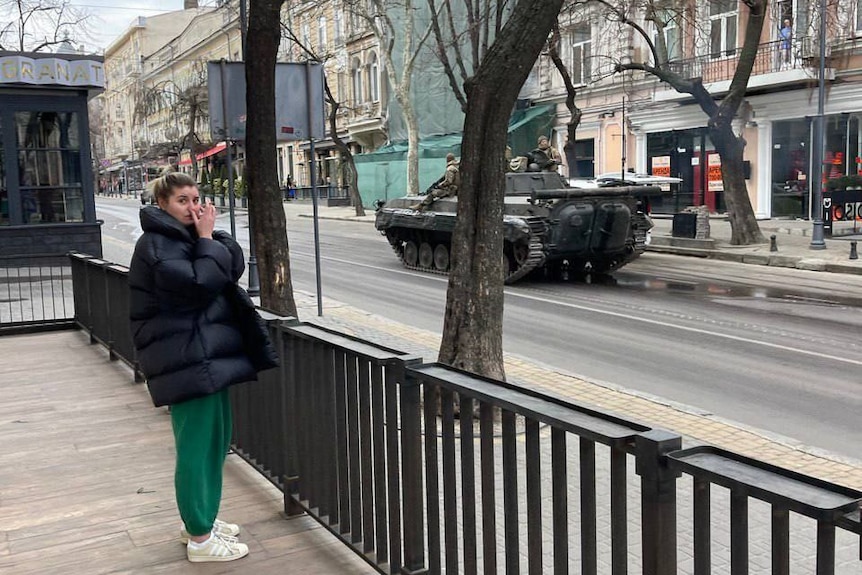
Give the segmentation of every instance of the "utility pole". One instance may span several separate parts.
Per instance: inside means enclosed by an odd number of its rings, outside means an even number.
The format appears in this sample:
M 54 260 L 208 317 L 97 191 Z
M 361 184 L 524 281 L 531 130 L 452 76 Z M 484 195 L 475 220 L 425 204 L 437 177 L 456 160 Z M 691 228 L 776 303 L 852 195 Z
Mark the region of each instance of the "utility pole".
M 826 0 L 820 0 L 820 37 L 819 54 L 820 58 L 819 69 L 818 102 L 818 109 L 816 119 L 815 140 L 813 154 L 815 180 L 812 184 L 812 209 L 813 227 L 811 241 L 809 247 L 813 250 L 821 250 L 827 248 L 824 240 L 823 199 L 822 193 L 823 187 L 824 163 L 824 134 L 825 78 L 826 34 Z
M 627 142 L 626 138 L 627 134 L 626 117 L 625 118 L 626 106 L 626 98 L 623 94 L 622 101 L 621 128 L 621 168 L 620 179 L 624 181 L 625 177 L 627 148 Z

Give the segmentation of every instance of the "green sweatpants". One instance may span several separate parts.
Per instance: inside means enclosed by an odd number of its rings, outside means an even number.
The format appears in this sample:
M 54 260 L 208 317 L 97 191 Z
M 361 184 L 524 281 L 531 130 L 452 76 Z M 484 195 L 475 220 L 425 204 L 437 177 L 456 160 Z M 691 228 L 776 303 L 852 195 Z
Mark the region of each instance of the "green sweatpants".
M 232 434 L 231 408 L 227 389 L 218 393 L 172 405 L 171 414 L 176 450 L 175 484 L 176 498 L 180 515 L 189 534 L 195 536 L 209 534 L 218 512 L 222 491 L 223 467 Z

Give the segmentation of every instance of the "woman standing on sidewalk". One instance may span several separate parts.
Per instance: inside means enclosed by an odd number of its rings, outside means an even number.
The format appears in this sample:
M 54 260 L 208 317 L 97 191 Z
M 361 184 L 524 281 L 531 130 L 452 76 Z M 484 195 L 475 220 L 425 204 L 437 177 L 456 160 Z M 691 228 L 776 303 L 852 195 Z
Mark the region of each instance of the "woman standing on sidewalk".
M 216 519 L 221 497 L 224 462 L 231 438 L 232 425 L 228 386 L 256 379 L 257 371 L 277 364 L 277 358 L 263 331 L 263 356 L 257 351 L 250 354 L 243 338 L 248 336 L 248 309 L 239 300 L 250 301 L 237 284 L 245 266 L 241 248 L 228 233 L 214 230 L 216 211 L 212 204 L 201 205 L 195 181 L 183 173 L 170 173 L 158 179 L 153 188 L 157 206 L 144 206 L 139 213 L 144 233 L 137 242 L 129 272 L 131 329 L 141 370 L 147 378 L 150 393 L 155 406 L 170 405 L 176 449 L 175 487 L 177 504 L 184 524 L 180 536 L 187 544 L 187 557 L 191 562 L 231 561 L 248 555 L 248 547 L 236 540 L 240 527 Z

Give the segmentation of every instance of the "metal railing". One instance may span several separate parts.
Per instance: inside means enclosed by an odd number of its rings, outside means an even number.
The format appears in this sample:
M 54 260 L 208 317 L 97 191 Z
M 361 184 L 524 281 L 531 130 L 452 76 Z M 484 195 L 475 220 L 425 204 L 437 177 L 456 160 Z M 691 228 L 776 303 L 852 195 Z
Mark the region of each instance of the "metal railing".
M 813 563 L 806 572 L 828 575 L 836 573 L 836 531 L 855 537 L 861 534 L 859 511 L 862 493 L 710 446 L 682 450 L 682 437 L 533 389 L 478 376 L 439 364 L 421 364 L 422 359 L 332 330 L 263 312 L 282 360 L 281 367 L 261 374 L 260 383 L 233 387 L 234 450 L 283 491 L 286 514 L 309 513 L 382 574 L 567 573 L 577 564 L 581 573 L 672 575 L 680 569 L 699 575 L 715 573 L 747 574 L 750 565 L 772 564 L 772 573 L 784 575 L 811 549 Z M 119 341 L 119 331 L 127 327 L 125 270 L 101 260 L 73 255 L 77 322 L 111 350 L 134 366 L 134 354 Z M 750 525 L 756 521 L 770 526 L 769 540 L 751 542 Z M 815 521 L 813 534 L 798 536 L 799 521 Z M 690 547 L 691 558 L 683 569 L 679 550 Z M 713 560 L 726 547 L 726 560 Z
M 787 70 L 808 69 L 812 67 L 812 57 L 816 48 L 816 40 L 808 37 L 795 37 L 788 45 L 782 40 L 759 44 L 751 74 L 754 76 Z M 701 78 L 704 84 L 732 80 L 735 73 L 741 48 L 680 60 L 675 60 L 668 63 L 670 69 L 686 78 Z M 666 89 L 672 89 L 669 85 Z
M 318 200 L 349 200 L 349 189 L 345 186 L 335 186 L 319 185 L 316 187 Z M 298 187 L 294 188 L 294 195 L 290 199 L 288 189 L 283 189 L 283 200 L 289 199 L 308 200 L 312 200 L 312 188 L 309 186 L 305 187 Z
M 68 259 L 63 255 L 48 255 L 29 256 L 0 256 L 0 333 L 22 332 L 73 327 L 74 309 L 72 294 L 72 277 Z
M 71 263 L 72 289 L 74 300 L 74 322 L 89 334 L 91 343 L 101 343 L 108 349 L 111 360 L 122 360 L 132 367 L 137 381 L 143 381 L 143 376 L 139 371 L 129 323 L 129 293 L 127 275 L 129 268 L 83 254 L 73 252 L 68 256 Z

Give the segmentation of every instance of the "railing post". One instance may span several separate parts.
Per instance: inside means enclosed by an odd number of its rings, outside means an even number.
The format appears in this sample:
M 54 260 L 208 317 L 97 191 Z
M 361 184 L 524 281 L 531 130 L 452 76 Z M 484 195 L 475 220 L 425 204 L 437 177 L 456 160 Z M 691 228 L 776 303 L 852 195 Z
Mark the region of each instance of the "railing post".
M 422 448 L 421 387 L 415 378 L 408 378 L 404 362 L 399 360 L 395 366 L 397 380 L 400 384 L 400 409 L 402 464 L 402 502 L 404 550 L 402 573 L 406 575 L 418 575 L 427 573 L 424 552 L 424 513 Z
M 662 430 L 651 430 L 636 436 L 636 473 L 641 476 L 642 488 L 642 523 L 643 575 L 673 575 L 677 574 L 676 481 L 681 473 L 668 468 L 666 454 L 681 448 L 681 436 Z

